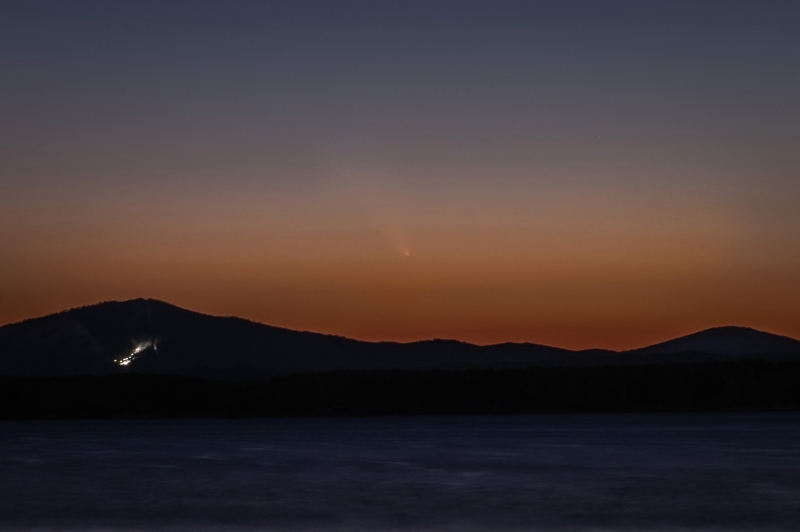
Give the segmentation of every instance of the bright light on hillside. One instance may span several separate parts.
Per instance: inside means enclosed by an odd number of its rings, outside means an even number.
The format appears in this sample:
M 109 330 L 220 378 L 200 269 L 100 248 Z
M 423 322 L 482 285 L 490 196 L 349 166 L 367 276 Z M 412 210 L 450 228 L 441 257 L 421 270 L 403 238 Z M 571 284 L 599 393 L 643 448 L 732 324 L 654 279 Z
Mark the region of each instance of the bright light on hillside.
M 155 348 L 153 341 L 146 341 L 136 345 L 130 354 L 124 357 L 115 360 L 114 362 L 121 366 L 126 366 L 130 364 L 139 354 L 149 347 L 153 346 Z

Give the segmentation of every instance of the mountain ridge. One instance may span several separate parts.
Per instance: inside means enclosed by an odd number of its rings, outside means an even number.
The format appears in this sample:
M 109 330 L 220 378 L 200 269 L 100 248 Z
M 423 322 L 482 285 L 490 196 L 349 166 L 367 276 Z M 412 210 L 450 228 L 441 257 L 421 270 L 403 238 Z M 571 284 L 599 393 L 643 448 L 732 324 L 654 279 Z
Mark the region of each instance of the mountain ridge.
M 233 316 L 215 316 L 191 311 L 159 300 L 139 298 L 125 301 L 110 301 L 80 307 L 0 326 L 0 375 L 93 375 L 128 372 L 171 374 L 217 378 L 268 378 L 276 375 L 343 370 L 393 369 L 414 370 L 454 369 L 503 369 L 550 366 L 578 366 L 667 363 L 725 360 L 736 358 L 800 358 L 800 341 L 746 327 L 725 326 L 708 329 L 645 347 L 623 351 L 597 349 L 573 350 L 526 342 L 478 345 L 456 340 L 438 338 L 404 343 L 392 341 L 368 342 L 337 335 L 287 329 Z

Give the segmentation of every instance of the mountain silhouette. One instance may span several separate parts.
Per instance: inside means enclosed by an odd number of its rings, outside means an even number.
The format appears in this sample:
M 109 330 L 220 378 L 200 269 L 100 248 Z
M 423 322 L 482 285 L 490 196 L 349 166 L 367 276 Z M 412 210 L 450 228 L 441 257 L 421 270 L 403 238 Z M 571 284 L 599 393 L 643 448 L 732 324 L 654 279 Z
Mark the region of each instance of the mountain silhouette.
M 575 351 L 528 343 L 510 343 L 482 346 L 451 340 L 431 340 L 407 343 L 359 341 L 338 336 L 292 330 L 270 326 L 235 317 L 217 317 L 190 311 L 157 300 L 137 299 L 128 301 L 100 303 L 0 327 L 0 375 L 60 376 L 75 375 L 100 375 L 130 372 L 179 375 L 223 379 L 258 379 L 287 374 L 349 370 L 511 369 L 550 366 L 585 366 L 654 363 L 727 359 L 732 357 L 800 359 L 800 341 L 738 326 L 711 329 L 649 347 L 619 353 L 606 350 Z
M 634 353 L 646 355 L 659 354 L 670 354 L 692 352 L 709 353 L 718 355 L 739 356 L 754 354 L 774 354 L 797 353 L 800 342 L 792 338 L 762 332 L 752 328 L 742 327 L 725 326 L 705 330 L 651 346 L 630 351 Z

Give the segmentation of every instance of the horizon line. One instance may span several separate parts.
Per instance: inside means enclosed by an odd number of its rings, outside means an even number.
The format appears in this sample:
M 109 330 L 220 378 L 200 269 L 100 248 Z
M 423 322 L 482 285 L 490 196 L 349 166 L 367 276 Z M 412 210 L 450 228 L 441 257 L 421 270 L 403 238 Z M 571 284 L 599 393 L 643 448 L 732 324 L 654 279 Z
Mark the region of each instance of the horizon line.
M 245 321 L 263 326 L 295 332 L 326 336 L 359 342 L 375 344 L 385 343 L 406 345 L 429 342 L 452 342 L 479 347 L 488 347 L 506 345 L 532 345 L 577 353 L 592 351 L 600 351 L 620 354 L 656 346 L 661 344 L 706 332 L 721 329 L 731 329 L 751 331 L 800 342 L 797 338 L 767 331 L 744 325 L 723 325 L 707 327 L 642 346 L 625 349 L 615 349 L 596 347 L 574 349 L 542 343 L 527 341 L 505 341 L 483 344 L 454 338 L 434 337 L 408 341 L 392 340 L 379 340 L 359 338 L 340 334 L 320 332 L 306 329 L 296 329 L 267 323 L 244 317 L 233 315 L 212 314 L 183 307 L 170 302 L 155 298 L 140 297 L 120 300 L 110 299 L 73 307 L 0 325 L 0 329 L 40 319 L 107 304 L 118 304 L 131 303 L 139 301 L 163 304 L 188 312 L 210 317 L 226 319 L 235 319 Z

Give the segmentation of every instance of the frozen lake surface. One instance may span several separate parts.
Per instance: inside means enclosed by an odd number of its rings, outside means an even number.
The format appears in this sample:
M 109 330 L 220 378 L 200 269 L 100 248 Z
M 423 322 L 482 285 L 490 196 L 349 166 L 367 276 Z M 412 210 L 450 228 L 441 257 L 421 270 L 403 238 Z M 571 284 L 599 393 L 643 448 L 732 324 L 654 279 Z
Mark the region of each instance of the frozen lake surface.
M 209 420 L 0 422 L 0 530 L 455 530 L 711 530 L 800 530 L 800 415 L 791 414 L 731 415 L 636 415 Z

